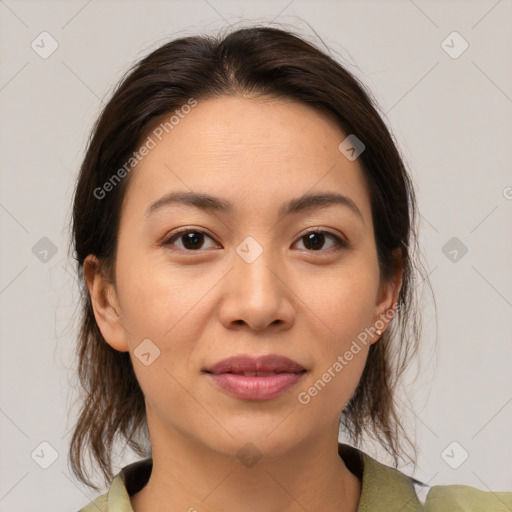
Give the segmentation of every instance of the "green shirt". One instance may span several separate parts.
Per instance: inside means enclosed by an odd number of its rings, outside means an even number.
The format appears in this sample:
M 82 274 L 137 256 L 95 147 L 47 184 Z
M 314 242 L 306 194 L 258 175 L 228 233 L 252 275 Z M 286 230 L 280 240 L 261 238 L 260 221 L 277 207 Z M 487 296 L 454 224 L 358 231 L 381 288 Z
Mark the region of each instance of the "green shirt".
M 361 494 L 357 512 L 414 512 L 418 511 L 433 512 L 512 512 L 512 492 L 494 492 L 482 491 L 472 487 L 460 485 L 442 485 L 429 487 L 393 468 L 381 464 L 360 450 L 345 444 L 338 443 L 338 452 L 349 470 L 362 480 Z M 77 512 L 133 512 L 129 496 L 141 490 L 148 482 L 152 468 L 152 458 L 146 458 L 125 466 L 113 480 L 107 493 L 102 495 Z M 422 488 L 427 491 L 425 500 L 418 497 L 424 493 L 418 491 Z

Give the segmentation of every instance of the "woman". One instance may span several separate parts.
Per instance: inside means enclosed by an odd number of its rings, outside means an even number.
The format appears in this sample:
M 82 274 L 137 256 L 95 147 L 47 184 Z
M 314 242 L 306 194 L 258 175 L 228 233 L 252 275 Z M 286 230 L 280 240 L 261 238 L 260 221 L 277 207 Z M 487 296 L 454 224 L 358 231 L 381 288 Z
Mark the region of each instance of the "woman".
M 485 492 L 462 486 L 434 487 L 421 499 L 420 483 L 347 444 L 337 443 L 340 421 L 356 445 L 363 433 L 375 436 L 396 460 L 406 455 L 393 392 L 397 380 L 415 350 L 420 328 L 414 303 L 416 206 L 412 184 L 391 136 L 362 86 L 338 63 L 302 39 L 284 30 L 256 27 L 234 31 L 224 37 L 190 37 L 169 42 L 142 60 L 123 80 L 97 122 L 79 175 L 74 202 L 73 231 L 77 263 L 84 282 L 83 318 L 79 351 L 79 373 L 86 395 L 71 442 L 70 461 L 77 478 L 92 486 L 84 471 L 83 454 L 89 448 L 108 482 L 112 480 L 111 449 L 118 435 L 145 459 L 125 467 L 112 481 L 109 491 L 81 510 L 112 511 L 269 511 L 506 510 L 512 507 L 512 494 Z

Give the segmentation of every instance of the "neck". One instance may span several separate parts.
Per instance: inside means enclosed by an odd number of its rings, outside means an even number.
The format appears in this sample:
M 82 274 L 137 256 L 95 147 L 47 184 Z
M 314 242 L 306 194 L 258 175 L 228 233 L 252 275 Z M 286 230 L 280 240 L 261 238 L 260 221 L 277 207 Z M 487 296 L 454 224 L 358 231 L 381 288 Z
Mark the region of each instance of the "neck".
M 338 454 L 337 425 L 335 435 L 320 437 L 303 443 L 292 451 L 278 457 L 266 453 L 255 463 L 222 453 L 175 433 L 172 439 L 152 436 L 153 468 L 148 484 L 130 498 L 134 512 L 172 512 L 178 510 L 220 512 L 254 512 L 264 510 L 270 512 L 301 512 L 305 510 L 351 512 L 356 512 L 361 490 L 361 481 L 350 472 Z

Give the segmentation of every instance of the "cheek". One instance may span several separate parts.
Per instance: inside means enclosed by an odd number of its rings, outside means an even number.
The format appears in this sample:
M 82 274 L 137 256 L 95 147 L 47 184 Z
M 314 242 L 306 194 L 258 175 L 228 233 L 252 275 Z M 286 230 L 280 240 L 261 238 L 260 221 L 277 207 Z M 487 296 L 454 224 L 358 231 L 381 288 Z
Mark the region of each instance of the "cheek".
M 204 316 L 205 293 L 212 285 L 197 278 L 190 278 L 186 272 L 178 271 L 167 263 L 155 262 L 146 256 L 146 261 L 141 261 L 138 265 L 136 257 L 119 262 L 120 294 L 124 300 L 122 304 L 123 318 L 135 374 L 147 401 L 164 410 L 172 401 L 174 410 L 189 411 L 193 404 L 188 393 L 182 386 L 199 370 L 194 364 L 193 356 L 197 345 L 194 341 L 200 339 L 204 324 Z M 139 358 L 141 343 L 148 338 L 154 345 L 148 344 L 151 363 L 147 365 Z M 192 390 L 192 386 L 188 382 L 185 388 Z
M 123 313 L 123 324 L 126 331 L 134 369 L 143 391 L 148 397 L 157 396 L 165 389 L 172 394 L 174 400 L 186 403 L 187 396 L 180 397 L 183 391 L 178 382 L 184 383 L 190 380 L 189 387 L 195 385 L 194 378 L 199 374 L 198 359 L 205 359 L 208 348 L 199 346 L 198 341 L 205 338 L 204 331 L 211 314 L 211 298 L 215 293 L 208 294 L 223 275 L 211 269 L 202 272 L 192 266 L 178 268 L 167 261 L 157 260 L 146 255 L 139 258 L 133 257 L 119 262 L 120 295 L 124 300 L 121 306 Z M 147 367 L 137 359 L 142 342 L 148 338 L 157 348 L 153 349 L 159 356 Z
M 366 361 L 370 345 L 368 335 L 365 339 L 364 329 L 371 327 L 373 287 L 369 285 L 363 294 L 363 284 L 359 281 L 358 285 L 338 287 L 330 290 L 330 300 L 326 300 L 319 310 L 327 313 L 321 333 L 311 341 L 309 352 L 314 354 L 314 365 L 310 373 L 297 391 L 297 399 L 300 409 L 306 418 L 329 418 L 335 422 L 353 394 L 360 380 Z
M 330 273 L 327 278 L 316 283 L 314 278 L 309 278 L 304 288 L 305 304 L 321 321 L 322 331 L 329 342 L 323 345 L 334 349 L 338 353 L 342 350 L 366 328 L 370 327 L 374 317 L 378 290 L 379 271 L 376 261 L 369 256 L 365 262 L 364 255 L 355 255 L 337 270 Z
M 184 321 L 193 310 L 199 306 L 202 298 L 208 288 L 208 281 L 198 279 L 197 274 L 193 275 L 192 268 L 178 269 L 163 261 L 156 261 L 150 257 L 142 255 L 138 259 L 136 254 L 131 258 L 120 259 L 118 264 L 119 274 L 119 294 L 123 299 L 121 305 L 125 327 L 133 343 L 139 338 L 153 338 L 158 341 L 172 336 L 172 332 L 179 332 L 183 335 L 183 328 L 194 328 L 194 324 L 188 321 Z
M 374 316 L 379 274 L 376 262 L 369 258 L 366 262 L 360 260 L 341 269 L 321 285 L 310 289 L 306 309 L 316 314 L 309 315 L 319 329 L 311 344 L 314 348 L 314 369 L 299 390 L 304 392 L 302 403 L 306 405 L 309 410 L 319 414 L 332 414 L 333 404 L 337 404 L 340 412 L 355 390 L 362 374 L 369 349 L 369 337 L 364 330 L 371 328 Z

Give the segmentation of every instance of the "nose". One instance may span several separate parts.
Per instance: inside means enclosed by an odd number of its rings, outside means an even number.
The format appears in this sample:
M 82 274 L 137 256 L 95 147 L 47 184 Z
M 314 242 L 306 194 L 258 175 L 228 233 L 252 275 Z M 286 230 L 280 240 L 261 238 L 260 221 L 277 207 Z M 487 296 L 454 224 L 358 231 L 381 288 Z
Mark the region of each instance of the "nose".
M 256 331 L 260 331 L 270 327 L 281 330 L 288 329 L 294 324 L 295 310 L 293 303 L 293 293 L 287 281 L 284 266 L 272 254 L 270 248 L 265 248 L 256 260 L 249 263 L 235 252 L 233 259 L 233 266 L 226 276 L 223 285 L 221 305 L 219 311 L 220 321 L 226 328 L 230 329 L 245 325 Z

